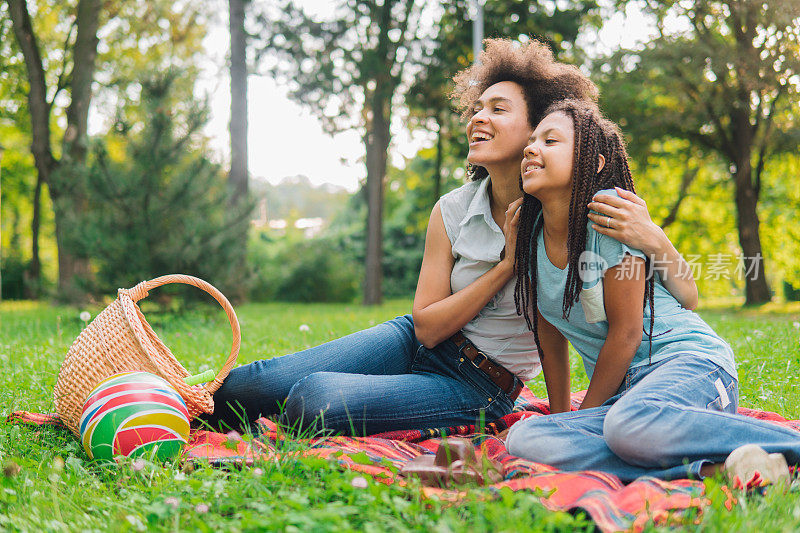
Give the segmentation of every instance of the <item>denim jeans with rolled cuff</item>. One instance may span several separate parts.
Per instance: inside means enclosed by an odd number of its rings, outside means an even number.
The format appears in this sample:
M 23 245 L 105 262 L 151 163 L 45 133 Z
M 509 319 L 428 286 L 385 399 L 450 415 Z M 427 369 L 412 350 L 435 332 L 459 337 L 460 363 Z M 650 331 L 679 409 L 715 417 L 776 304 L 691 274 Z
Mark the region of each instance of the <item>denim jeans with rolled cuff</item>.
M 628 370 L 616 395 L 598 407 L 525 419 L 512 426 L 507 436 L 506 446 L 510 454 L 568 471 L 595 470 L 616 474 L 624 483 L 646 475 L 668 480 L 690 477 L 699 478 L 703 464 L 724 462 L 729 453 L 741 445 L 755 443 L 769 452 L 782 452 L 790 464 L 800 463 L 800 432 L 768 422 L 736 414 L 738 401 L 738 382 L 719 366 L 704 357 L 687 353 Z
M 468 359 L 462 356 L 454 343 L 447 340 L 428 350 L 416 339 L 411 315 L 406 315 L 306 350 L 275 358 L 262 360 L 234 368 L 214 396 L 215 414 L 201 417 L 213 426 L 237 428 L 260 417 L 282 413 L 284 422 L 302 429 L 311 428 L 353 435 L 364 435 L 396 430 L 445 427 L 490 422 L 509 413 L 514 405 L 507 394 Z

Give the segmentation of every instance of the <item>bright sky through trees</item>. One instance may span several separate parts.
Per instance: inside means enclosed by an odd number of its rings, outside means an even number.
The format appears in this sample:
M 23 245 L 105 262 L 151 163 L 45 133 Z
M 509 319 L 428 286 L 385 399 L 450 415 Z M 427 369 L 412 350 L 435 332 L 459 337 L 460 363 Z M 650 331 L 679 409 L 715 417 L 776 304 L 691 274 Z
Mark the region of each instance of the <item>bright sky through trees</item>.
M 354 191 L 366 174 L 364 165 L 360 160 L 363 156 L 363 144 L 356 131 L 345 132 L 332 137 L 324 133 L 317 119 L 287 97 L 285 88 L 278 86 L 272 78 L 251 75 L 248 88 L 249 102 L 249 168 L 252 176 L 276 183 L 285 177 L 300 174 L 307 176 L 314 184 L 331 183 Z M 204 42 L 209 58 L 197 91 L 211 95 L 211 120 L 206 129 L 212 140 L 212 146 L 223 160 L 229 157 L 228 123 L 230 110 L 228 73 L 225 60 L 229 45 L 226 7 L 220 2 L 217 20 L 212 21 L 209 33 Z M 587 35 L 582 39 L 588 48 L 598 47 L 601 52 L 621 46 L 631 46 L 648 36 L 648 26 L 637 11 L 630 10 L 627 17 L 619 13 L 608 19 L 599 35 Z M 411 157 L 428 140 L 420 133 L 413 139 L 402 129 L 400 121 L 395 120 L 393 163 L 398 164 L 403 160 L 398 156 Z M 332 3 L 318 0 L 297 0 L 310 12 L 324 17 L 330 14 Z

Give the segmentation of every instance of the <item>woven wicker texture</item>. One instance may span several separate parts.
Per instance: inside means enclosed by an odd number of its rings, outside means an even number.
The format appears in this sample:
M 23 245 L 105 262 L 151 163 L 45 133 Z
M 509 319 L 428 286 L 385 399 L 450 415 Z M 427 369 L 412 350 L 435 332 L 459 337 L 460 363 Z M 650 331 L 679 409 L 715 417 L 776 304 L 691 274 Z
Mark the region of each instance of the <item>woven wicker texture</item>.
M 173 274 L 140 283 L 131 289 L 119 289 L 117 299 L 99 314 L 80 334 L 70 348 L 61 367 L 54 390 L 54 399 L 56 411 L 72 432 L 79 435 L 78 424 L 85 399 L 100 381 L 116 373 L 127 371 L 147 371 L 163 377 L 176 389 L 186 402 L 190 415 L 194 417 L 203 412 L 212 413 L 214 409 L 212 395 L 221 385 L 235 363 L 241 344 L 240 326 L 234 310 L 226 297 L 210 284 L 193 276 Z M 212 296 L 223 308 L 230 322 L 232 333 L 232 348 L 228 358 L 214 380 L 199 386 L 189 386 L 184 381 L 190 374 L 156 335 L 136 303 L 147 297 L 150 290 L 169 283 L 182 283 L 198 287 Z

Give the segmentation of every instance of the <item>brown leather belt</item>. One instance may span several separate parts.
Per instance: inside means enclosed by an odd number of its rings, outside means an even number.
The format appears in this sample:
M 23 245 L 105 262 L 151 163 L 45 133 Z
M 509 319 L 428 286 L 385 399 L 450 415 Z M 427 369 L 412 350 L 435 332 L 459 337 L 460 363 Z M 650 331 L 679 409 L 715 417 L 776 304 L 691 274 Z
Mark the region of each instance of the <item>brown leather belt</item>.
M 524 385 L 522 381 L 515 378 L 514 374 L 509 371 L 502 366 L 488 358 L 485 354 L 476 348 L 474 344 L 465 337 L 461 331 L 457 331 L 449 340 L 455 344 L 461 353 L 488 376 L 490 380 L 500 387 L 509 397 L 512 402 L 518 397 Z

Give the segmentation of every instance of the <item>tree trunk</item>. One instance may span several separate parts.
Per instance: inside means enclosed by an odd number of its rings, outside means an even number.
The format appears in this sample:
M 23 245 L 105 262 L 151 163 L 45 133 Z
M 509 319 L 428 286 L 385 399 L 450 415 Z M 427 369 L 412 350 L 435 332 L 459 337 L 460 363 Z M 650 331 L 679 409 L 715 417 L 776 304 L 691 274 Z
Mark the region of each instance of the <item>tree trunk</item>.
M 36 37 L 33 30 L 26 2 L 22 0 L 8 0 L 9 11 L 12 21 L 14 32 L 24 57 L 29 85 L 28 98 L 32 129 L 32 141 L 31 148 L 37 173 L 37 185 L 34 193 L 33 234 L 33 253 L 29 273 L 34 283 L 39 276 L 34 277 L 34 268 L 38 269 L 38 253 L 39 195 L 42 183 L 49 183 L 52 173 L 59 163 L 53 158 L 50 141 L 49 108 L 46 98 L 46 90 L 45 77 L 40 53 Z M 51 196 L 55 199 L 57 193 L 51 190 Z
M 41 278 L 41 273 L 39 247 L 40 218 L 41 202 L 42 178 L 40 174 L 37 178 L 33 201 L 33 210 L 31 226 L 32 235 L 31 256 L 31 260 L 26 271 L 25 282 L 25 298 L 30 299 L 36 299 L 40 296 Z
M 739 102 L 734 107 L 730 116 L 731 128 L 731 135 L 735 152 L 730 153 L 730 160 L 736 165 L 733 173 L 739 242 L 742 250 L 745 282 L 745 305 L 757 305 L 769 302 L 771 297 L 765 274 L 764 260 L 759 232 L 760 223 L 757 211 L 759 191 L 753 177 L 751 158 L 755 148 L 754 130 L 749 114 L 749 91 L 739 90 Z
M 246 56 L 245 7 L 247 0 L 229 0 L 229 29 L 231 45 L 230 69 L 231 115 L 229 127 L 231 147 L 231 163 L 228 181 L 228 188 L 230 192 L 231 219 L 236 219 L 244 207 L 248 189 L 248 137 L 247 65 Z M 246 271 L 247 225 L 242 225 L 242 230 L 234 237 L 238 244 L 232 249 L 236 256 L 231 258 L 234 279 L 245 279 Z M 234 300 L 241 301 L 245 298 L 245 284 L 235 282 L 228 291 Z
M 73 202 L 69 198 L 61 197 L 56 201 L 55 197 L 53 200 L 56 243 L 58 252 L 58 300 L 65 302 L 76 303 L 84 301 L 87 296 L 85 283 L 91 279 L 91 272 L 88 258 L 78 256 L 73 251 L 74 238 L 71 233 L 74 229 L 76 213 L 72 211 Z
M 435 164 L 434 173 L 433 202 L 432 206 L 436 203 L 441 195 L 442 170 L 443 162 L 443 134 L 444 136 L 442 120 L 440 120 L 437 134 Z
M 84 164 L 87 151 L 87 135 L 88 113 L 92 95 L 92 86 L 95 70 L 95 63 L 99 40 L 97 36 L 99 25 L 99 13 L 102 7 L 102 0 L 80 0 L 77 7 L 77 14 L 76 23 L 77 29 L 76 40 L 73 50 L 74 61 L 70 86 L 71 103 L 67 110 L 67 128 L 64 135 L 63 143 L 65 148 L 64 153 L 68 154 L 73 163 L 80 165 Z
M 102 0 L 80 0 L 77 7 L 77 36 L 73 51 L 74 63 L 70 84 L 71 102 L 67 112 L 67 126 L 63 140 L 63 161 L 58 161 L 53 157 L 50 141 L 50 106 L 46 98 L 46 82 L 37 40 L 33 30 L 26 2 L 22 0 L 8 0 L 9 10 L 15 34 L 23 54 L 28 75 L 29 87 L 29 101 L 32 129 L 32 151 L 39 181 L 48 184 L 55 212 L 56 239 L 58 250 L 59 278 L 58 283 L 60 297 L 69 300 L 78 300 L 85 296 L 76 282 L 78 277 L 87 278 L 91 273 L 88 258 L 81 257 L 71 248 L 67 233 L 74 214 L 82 212 L 87 205 L 80 175 L 87 150 L 86 139 L 88 115 L 98 42 L 97 33 Z
M 364 305 L 375 305 L 381 303 L 382 299 L 382 233 L 383 187 L 386 172 L 388 148 L 390 139 L 389 118 L 387 110 L 389 102 L 384 95 L 383 87 L 377 87 L 373 95 L 371 107 L 372 119 L 368 126 L 366 148 L 367 182 L 367 196 L 368 208 L 365 271 Z M 387 91 L 390 96 L 392 91 Z
M 734 176 L 736 190 L 735 194 L 736 200 L 738 233 L 744 259 L 746 305 L 756 305 L 769 302 L 772 296 L 766 280 L 763 255 L 759 232 L 760 223 L 757 212 L 758 194 L 752 182 L 752 167 L 747 151 L 737 164 Z
M 245 0 L 229 0 L 229 21 L 231 44 L 230 82 L 231 86 L 231 120 L 230 125 L 231 147 L 231 165 L 229 177 L 229 184 L 233 195 L 231 201 L 235 204 L 245 197 L 248 187 L 248 152 L 247 141 L 248 119 L 246 45 L 246 35 L 244 26 L 245 18 Z
M 75 241 L 70 236 L 88 206 L 85 181 L 85 163 L 88 146 L 87 140 L 88 114 L 92 96 L 92 86 L 95 70 L 98 42 L 99 14 L 102 7 L 102 0 L 79 0 L 76 21 L 77 31 L 73 54 L 74 59 L 70 88 L 71 101 L 67 111 L 67 126 L 63 140 L 63 155 L 58 170 L 51 175 L 50 188 L 54 206 L 58 249 L 59 277 L 58 283 L 59 297 L 68 301 L 80 301 L 86 298 L 86 289 L 81 283 L 91 281 L 92 274 L 88 257 L 74 246 Z
M 679 209 L 682 203 L 688 194 L 688 188 L 696 177 L 699 171 L 699 167 L 695 167 L 691 168 L 687 166 L 683 174 L 677 199 L 672 206 L 668 214 L 660 224 L 661 228 L 665 229 L 676 221 Z

